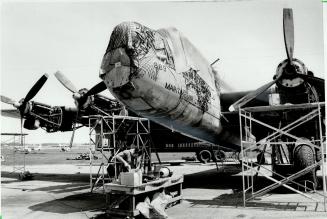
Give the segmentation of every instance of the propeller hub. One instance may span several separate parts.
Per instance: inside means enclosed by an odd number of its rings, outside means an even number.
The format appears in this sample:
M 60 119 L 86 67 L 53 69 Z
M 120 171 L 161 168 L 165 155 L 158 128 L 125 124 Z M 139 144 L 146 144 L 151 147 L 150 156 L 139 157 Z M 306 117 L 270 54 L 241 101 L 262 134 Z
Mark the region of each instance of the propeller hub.
M 17 108 L 21 113 L 23 115 L 27 114 L 29 111 L 30 113 L 30 111 L 32 107 L 32 103 L 30 101 L 28 102 L 24 102 L 25 98 L 22 98 L 17 105 Z
M 292 59 L 292 64 L 290 64 L 288 59 L 283 60 L 278 66 L 276 70 L 276 75 L 281 75 L 280 79 L 277 82 L 277 84 L 282 86 L 285 87 L 291 88 L 292 87 L 296 87 L 302 84 L 305 81 L 298 75 L 307 75 L 307 69 L 303 62 L 295 58 Z
M 74 92 L 72 96 L 74 100 L 78 100 L 83 96 L 78 92 L 75 93 Z
M 80 109 L 84 109 L 86 108 L 93 102 L 94 98 L 92 95 L 88 95 L 88 89 L 84 88 L 80 89 L 77 94 L 76 92 L 75 94 L 74 92 L 73 97 L 75 101 L 75 105 Z

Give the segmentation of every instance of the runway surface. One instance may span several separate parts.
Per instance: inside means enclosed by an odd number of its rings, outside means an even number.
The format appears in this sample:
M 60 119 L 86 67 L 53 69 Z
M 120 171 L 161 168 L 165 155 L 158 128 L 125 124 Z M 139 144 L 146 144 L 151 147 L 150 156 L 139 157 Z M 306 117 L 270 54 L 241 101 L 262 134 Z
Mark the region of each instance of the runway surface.
M 27 164 L 26 169 L 35 175 L 32 181 L 18 181 L 18 173 L 12 173 L 13 167 L 9 161 L 10 157 L 6 156 L 6 161 L 1 164 L 1 186 L 2 218 L 8 219 L 25 218 L 74 218 L 104 218 L 104 212 L 106 205 L 106 200 L 104 195 L 100 193 L 90 193 L 89 175 L 90 169 L 87 161 L 76 161 L 66 160 L 67 157 L 79 154 L 85 149 L 74 150 L 68 153 L 50 149 L 31 155 L 27 153 L 28 159 L 32 164 Z M 184 174 L 183 195 L 183 202 L 166 210 L 170 218 L 299 218 L 327 218 L 327 213 L 323 211 L 323 203 L 316 203 L 299 195 L 290 192 L 284 193 L 278 192 L 270 193 L 251 202 L 244 209 L 242 195 L 242 178 L 239 167 L 235 166 L 221 167 L 218 173 L 214 163 L 205 164 L 195 163 L 187 163 L 179 166 L 169 166 L 175 174 Z M 163 160 L 180 159 L 185 154 L 162 154 Z M 258 183 L 263 184 L 268 183 L 267 179 L 260 177 Z M 45 160 L 48 156 L 47 164 L 39 163 Z M 316 193 L 313 197 L 323 200 Z M 42 155 L 42 159 L 37 158 Z M 192 154 L 185 155 L 192 156 Z

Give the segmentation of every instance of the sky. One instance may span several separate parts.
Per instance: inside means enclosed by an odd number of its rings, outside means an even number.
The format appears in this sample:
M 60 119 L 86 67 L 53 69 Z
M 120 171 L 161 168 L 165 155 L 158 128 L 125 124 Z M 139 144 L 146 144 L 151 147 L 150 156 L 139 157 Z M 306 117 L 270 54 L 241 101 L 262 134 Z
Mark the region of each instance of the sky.
M 102 57 L 108 44 L 111 32 L 116 25 L 125 21 L 136 21 L 153 29 L 174 26 L 186 36 L 201 52 L 211 62 L 220 57 L 216 66 L 222 79 L 236 91 L 255 89 L 272 80 L 278 63 L 286 58 L 286 54 L 283 40 L 282 19 L 283 7 L 293 8 L 295 35 L 294 57 L 299 58 L 319 77 L 324 77 L 324 65 L 323 8 L 320 0 L 264 0 L 242 1 L 193 2 L 78 2 L 58 1 L 36 2 L 12 2 L 4 1 L 1 6 L 1 82 L 0 93 L 16 100 L 23 98 L 31 87 L 44 73 L 48 73 L 50 77 L 45 85 L 33 100 L 53 105 L 61 105 L 74 106 L 71 93 L 56 80 L 53 73 L 59 70 L 63 73 L 74 83 L 77 88 L 90 88 L 100 81 L 98 74 Z M 42 130 L 33 131 L 23 130 L 30 135 L 26 138 L 27 143 L 56 142 L 69 142 L 71 132 L 48 134 Z M 19 132 L 20 124 L 19 120 L 1 117 L 1 132 Z M 88 142 L 88 128 L 83 128 L 76 131 L 75 142 Z M 11 109 L 11 105 L 1 104 L 2 109 Z M 110 95 L 109 91 L 104 91 L 103 95 Z

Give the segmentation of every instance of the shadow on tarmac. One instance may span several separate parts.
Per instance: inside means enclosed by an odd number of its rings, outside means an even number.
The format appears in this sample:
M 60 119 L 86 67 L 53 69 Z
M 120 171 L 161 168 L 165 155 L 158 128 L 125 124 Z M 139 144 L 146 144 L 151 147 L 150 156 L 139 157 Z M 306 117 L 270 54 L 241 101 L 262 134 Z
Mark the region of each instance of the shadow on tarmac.
M 84 193 L 80 194 L 67 196 L 63 198 L 57 199 L 42 203 L 34 205 L 29 207 L 30 210 L 35 211 L 51 212 L 54 213 L 65 214 L 77 212 L 91 211 L 92 212 L 100 211 L 104 211 L 106 206 L 105 205 L 106 202 L 105 195 L 97 193 Z
M 243 190 L 242 175 L 236 175 L 228 173 L 218 172 L 214 169 L 210 170 L 188 175 L 184 176 L 183 189 L 192 188 L 212 189 L 223 190 L 231 189 L 234 192 L 230 194 L 222 194 L 210 200 L 184 199 L 190 203 L 191 207 L 198 207 L 200 208 L 204 206 L 214 207 L 220 207 L 243 208 Z M 292 210 L 294 211 L 300 209 L 303 211 L 319 211 L 323 209 L 319 203 L 310 203 L 308 207 L 308 203 L 294 202 L 271 202 L 273 201 L 265 202 L 258 198 L 253 199 L 255 200 L 247 201 L 246 207 L 258 208 L 266 210 Z M 255 192 L 273 183 L 272 181 L 262 176 L 258 176 L 254 184 Z M 295 193 L 283 187 L 279 187 L 269 193 L 280 194 L 295 194 Z M 318 175 L 318 185 L 322 186 L 322 177 Z
M 85 182 L 89 183 L 90 178 L 90 174 L 89 173 L 85 173 L 65 174 L 60 174 L 36 173 L 32 173 L 33 177 L 33 180 L 45 181 L 58 182 Z M 1 183 L 4 184 L 8 184 L 14 182 L 19 182 L 18 177 L 19 179 L 19 173 L 16 172 L 12 173 L 14 172 L 1 171 Z M 2 178 L 17 179 L 15 180 L 7 180 Z
M 222 194 L 210 200 L 204 200 L 186 199 L 191 205 L 191 207 L 200 207 L 204 205 L 212 207 L 224 207 L 239 208 L 243 207 L 243 199 L 242 174 L 234 175 L 240 171 L 236 170 L 231 172 L 219 172 L 215 169 L 211 169 L 211 170 L 185 175 L 184 178 L 183 188 L 196 188 L 224 190 L 230 189 L 234 192 L 231 194 Z M 65 197 L 34 205 L 29 207 L 30 210 L 35 211 L 40 211 L 64 214 L 85 211 L 104 211 L 105 207 L 105 195 L 96 193 L 83 193 L 75 195 L 70 195 Z M 61 193 L 78 191 L 89 188 L 89 174 L 50 174 L 34 173 L 34 180 L 58 182 L 67 182 L 67 185 L 59 185 L 33 189 L 30 191 L 45 191 L 51 193 Z M 266 203 L 257 199 L 256 199 L 250 202 L 247 202 L 247 206 L 256 208 L 274 210 L 295 210 L 299 208 L 307 209 L 306 205 L 295 202 L 272 202 Z M 13 178 L 18 179 L 18 173 L 2 172 L 2 177 L 10 178 L 10 180 L 2 179 L 2 183 L 4 184 L 18 181 L 11 180 Z M 259 176 L 255 184 L 256 185 L 262 187 L 272 184 L 272 182 L 264 177 Z M 254 189 L 257 190 L 261 188 L 257 187 Z M 319 181 L 322 181 L 321 176 Z

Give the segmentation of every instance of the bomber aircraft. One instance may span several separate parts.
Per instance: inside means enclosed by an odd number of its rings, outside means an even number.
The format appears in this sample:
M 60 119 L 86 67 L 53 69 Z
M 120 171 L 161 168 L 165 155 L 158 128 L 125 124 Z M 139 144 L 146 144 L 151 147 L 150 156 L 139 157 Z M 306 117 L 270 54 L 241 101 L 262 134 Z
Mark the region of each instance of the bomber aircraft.
M 272 81 L 255 90 L 238 92 L 221 93 L 221 87 L 222 81 L 218 74 L 192 43 L 175 28 L 170 28 L 154 30 L 135 22 L 125 22 L 118 25 L 113 30 L 101 64 L 99 77 L 104 80 L 90 90 L 82 89 L 78 91 L 71 82 L 60 73 L 56 73 L 57 79 L 68 89 L 72 92 L 77 108 L 54 107 L 30 101 L 41 88 L 48 76 L 43 76 L 19 104 L 1 95 L 1 102 L 13 104 L 18 110 L 16 117 L 25 118 L 24 127 L 31 129 L 41 126 L 43 121 L 48 132 L 73 130 L 76 123 L 85 125 L 87 121 L 82 121 L 83 115 L 88 114 L 107 114 L 114 110 L 120 111 L 123 106 L 135 115 L 145 117 L 166 130 L 171 130 L 185 141 L 202 141 L 240 151 L 241 140 L 240 133 L 240 128 L 245 131 L 246 127 L 240 127 L 239 115 L 238 111 L 243 107 L 260 106 L 267 106 L 266 111 L 260 115 L 266 122 L 275 127 L 292 122 L 301 117 L 304 113 L 299 109 L 291 112 L 267 113 L 269 109 L 273 110 L 276 104 L 280 106 L 289 105 L 289 110 L 294 105 L 321 102 L 325 102 L 324 87 L 324 80 L 314 76 L 300 60 L 293 57 L 294 45 L 294 30 L 292 9 L 283 9 L 283 21 L 284 39 L 287 57 L 278 66 Z M 305 143 L 301 150 L 294 150 L 292 145 L 292 165 L 299 163 L 303 169 L 317 159 L 317 152 Z M 317 135 L 315 127 L 306 129 L 294 129 L 293 133 L 306 139 Z M 254 126 L 256 139 L 264 139 L 269 133 Z M 119 102 L 97 94 L 105 89 L 109 90 Z M 163 135 L 172 136 L 170 132 L 158 131 L 158 136 Z M 277 102 L 273 103 L 271 97 L 278 95 Z M 9 116 L 13 114 L 8 111 L 1 113 Z M 43 119 L 38 118 L 43 114 Z
M 294 47 L 294 29 L 292 9 L 284 8 L 283 13 L 283 23 L 284 39 L 287 57 L 278 66 L 272 81 L 255 90 L 243 92 L 227 93 L 221 93 L 221 81 L 218 74 L 190 41 L 175 28 L 169 28 L 154 30 L 135 22 L 125 22 L 116 26 L 111 34 L 108 46 L 105 52 L 100 69 L 100 77 L 105 83 L 110 92 L 123 104 L 130 110 L 143 117 L 195 139 L 240 150 L 241 141 L 240 134 L 240 128 L 244 130 L 247 127 L 240 127 L 238 111 L 245 106 L 267 106 L 265 112 L 260 115 L 267 123 L 277 128 L 283 125 L 293 122 L 303 116 L 302 110 L 291 105 L 325 102 L 324 80 L 314 76 L 300 60 L 293 57 Z M 305 168 L 313 163 L 321 152 L 312 147 L 311 143 L 305 143 L 289 144 L 290 164 L 291 168 Z M 317 136 L 317 125 L 313 122 L 305 129 L 298 128 L 291 131 L 292 133 L 307 140 Z M 281 112 L 269 115 L 266 111 L 273 111 L 274 107 L 272 103 L 279 106 L 286 105 L 295 111 L 289 112 L 285 109 Z M 270 134 L 267 130 L 254 127 L 256 139 L 263 139 Z M 268 101 L 273 94 L 278 95 L 277 101 Z M 313 173 L 314 179 L 316 181 L 315 173 Z M 291 140 L 285 138 L 286 142 Z M 288 136 L 281 136 L 282 139 Z

